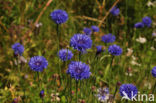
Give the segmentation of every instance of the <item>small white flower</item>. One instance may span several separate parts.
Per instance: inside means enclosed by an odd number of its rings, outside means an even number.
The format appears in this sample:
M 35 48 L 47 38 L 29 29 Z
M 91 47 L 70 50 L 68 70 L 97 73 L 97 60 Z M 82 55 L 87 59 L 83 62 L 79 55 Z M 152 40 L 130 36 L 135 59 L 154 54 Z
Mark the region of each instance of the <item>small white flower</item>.
M 20 63 L 27 63 L 27 60 L 22 56 L 19 57 Z
M 132 60 L 131 63 L 133 65 L 140 66 L 142 65 L 136 62 L 137 61 Z
M 136 39 L 136 41 L 143 44 L 146 43 L 146 38 L 142 37 L 140 37 Z
M 156 31 L 151 34 L 153 35 L 151 36 L 156 37 Z
M 126 71 L 125 75 L 128 76 L 130 76 L 131 78 L 132 74 L 133 73 L 127 73 Z
M 149 1 L 147 3 L 148 8 L 149 7 L 155 7 L 156 5 L 156 1 L 153 2 Z
M 127 48 L 127 52 L 128 51 L 126 55 L 129 56 L 131 56 L 133 52 L 133 49 L 129 48 Z
M 156 26 L 156 22 L 153 22 L 152 25 L 155 26 Z
M 42 24 L 41 22 L 39 24 L 38 22 L 35 26 L 37 27 L 35 28 L 38 28 L 43 25 Z
M 155 49 L 152 45 L 151 50 L 153 50 L 154 52 Z
M 22 56 L 18 56 L 18 60 L 14 60 L 15 65 L 17 65 L 23 63 L 27 63 L 27 60 Z
M 150 82 L 148 82 L 143 85 L 149 89 L 153 88 L 152 87 Z
M 134 60 L 138 59 L 133 55 L 132 56 L 132 60 L 136 61 Z
M 56 92 L 52 91 L 51 96 L 51 100 L 52 102 L 56 101 L 60 101 L 59 93 L 54 93 Z
M 148 1 L 147 4 L 148 7 L 155 5 L 150 1 Z

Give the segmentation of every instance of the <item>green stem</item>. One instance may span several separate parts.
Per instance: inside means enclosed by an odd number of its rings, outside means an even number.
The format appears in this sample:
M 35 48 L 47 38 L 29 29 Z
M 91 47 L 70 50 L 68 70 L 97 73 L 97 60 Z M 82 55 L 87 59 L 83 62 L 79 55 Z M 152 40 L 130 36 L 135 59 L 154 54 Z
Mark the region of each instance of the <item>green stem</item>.
M 153 95 L 155 93 L 156 85 L 156 80 L 152 91 Z
M 111 71 L 113 69 L 112 66 L 114 57 L 113 55 L 111 61 L 110 65 Z
M 113 98 L 113 102 L 114 100 L 118 89 L 118 85 L 116 83 L 115 93 L 114 91 Z
M 95 74 L 94 79 L 93 77 L 94 81 L 94 87 L 96 84 L 96 78 L 98 70 L 97 66 L 98 68 L 98 63 L 99 57 L 98 56 L 94 59 L 96 59 L 96 63 L 94 67 L 94 70 L 93 70 Z
M 19 59 L 19 55 L 17 58 L 17 67 L 20 75 L 20 66 Z
M 96 100 L 94 96 L 94 92 L 92 90 L 92 94 L 93 98 L 92 96 L 93 100 L 92 103 L 95 103 L 95 99 Z
M 57 23 L 57 29 L 56 27 L 57 31 L 57 35 L 58 43 L 58 48 L 57 48 L 59 52 L 60 46 L 60 40 L 59 29 L 59 25 Z
M 126 8 L 125 12 L 126 10 L 125 15 L 125 25 L 126 23 L 125 28 L 126 33 L 127 31 L 127 22 L 128 18 L 127 13 L 128 8 L 127 7 L 127 0 L 125 0 L 126 4 Z M 125 38 L 123 44 L 124 43 L 126 42 Z M 124 39 L 125 37 L 126 39 L 126 35 L 124 35 Z
M 25 88 L 24 90 L 24 94 L 23 99 L 23 103 L 25 103 Z
M 76 103 L 78 103 L 78 80 L 76 80 Z
M 125 103 L 128 103 L 128 100 L 126 98 Z
M 82 81 L 81 79 L 80 84 L 80 99 L 82 96 L 81 95 L 81 91 L 83 91 L 82 88 L 82 84 L 83 86 Z
M 110 73 L 108 74 L 110 74 L 109 78 L 112 78 L 111 80 L 113 80 L 113 76 L 112 72 L 113 70 L 112 66 L 114 57 L 113 55 L 111 61 L 110 66 L 110 70 L 109 68 Z M 109 87 L 110 85 L 110 79 L 109 80 Z
M 56 92 L 57 86 L 56 82 L 56 78 L 55 76 L 54 85 L 54 91 L 55 89 L 54 94 Z M 57 103 L 56 98 L 54 98 L 55 103 Z
M 97 71 L 98 67 L 97 69 L 98 65 L 99 57 L 97 57 L 96 60 L 96 62 L 95 66 L 97 67 L 94 68 L 95 72 L 94 70 L 95 73 L 95 77 L 97 75 L 98 69 Z M 96 68 L 96 69 L 95 70 L 95 68 Z
M 39 72 L 37 72 L 38 81 L 39 83 Z
M 79 52 L 79 62 L 81 59 L 81 52 Z
M 72 79 L 73 78 L 69 77 L 70 85 L 70 103 L 72 103 Z
M 60 48 L 60 38 L 59 29 L 59 25 L 58 23 L 56 28 L 57 34 L 57 43 L 58 41 L 57 46 L 57 52 L 59 52 Z M 60 60 L 58 57 L 58 64 L 59 70 L 60 80 L 60 84 L 61 82 L 62 77 L 61 73 Z
M 42 98 L 42 103 L 44 103 L 44 98 Z
M 37 72 L 38 84 L 39 89 L 40 87 L 40 81 L 39 76 L 39 72 Z

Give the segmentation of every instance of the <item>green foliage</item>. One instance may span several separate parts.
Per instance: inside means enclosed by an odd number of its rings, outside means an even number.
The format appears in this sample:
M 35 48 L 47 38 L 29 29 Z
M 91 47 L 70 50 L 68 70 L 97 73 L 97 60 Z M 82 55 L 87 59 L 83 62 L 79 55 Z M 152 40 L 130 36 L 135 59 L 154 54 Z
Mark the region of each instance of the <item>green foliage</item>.
M 83 33 L 83 27 L 91 27 L 91 25 L 99 25 L 98 21 L 91 20 L 83 18 L 78 18 L 78 16 L 86 16 L 94 19 L 101 20 L 106 14 L 116 0 L 53 0 L 51 4 L 47 8 L 39 20 L 43 24 L 39 29 L 33 27 L 36 20 L 48 1 L 49 0 L 1 0 L 0 5 L 0 54 L 0 103 L 11 103 L 13 99 L 19 97 L 26 103 L 42 103 L 42 99 L 39 97 L 39 93 L 43 88 L 45 92 L 44 103 L 55 103 L 51 100 L 56 100 L 56 96 L 50 96 L 53 94 L 59 93 L 58 97 L 62 103 L 68 103 L 71 98 L 70 94 L 72 95 L 72 99 L 74 102 L 76 98 L 75 89 L 75 82 L 72 78 L 72 87 L 73 95 L 70 91 L 69 86 L 69 79 L 67 76 L 66 71 L 70 62 L 61 62 L 61 70 L 63 78 L 61 83 L 58 73 L 57 41 L 56 24 L 51 20 L 50 15 L 51 12 L 56 9 L 61 9 L 66 10 L 69 15 L 68 21 L 59 27 L 61 36 L 60 41 L 60 48 L 70 48 L 74 54 L 73 60 L 78 60 L 78 52 L 69 47 L 70 38 L 76 33 Z M 103 86 L 109 86 L 110 93 L 113 94 L 115 89 L 116 82 L 120 81 L 122 83 L 131 83 L 135 84 L 141 93 L 145 92 L 150 93 L 153 91 L 144 85 L 148 83 L 153 87 L 155 79 L 151 75 L 150 71 L 156 64 L 156 56 L 155 50 L 151 50 L 151 47 L 156 48 L 156 39 L 151 36 L 156 26 L 156 6 L 147 7 L 147 2 L 151 0 L 120 0 L 117 6 L 120 8 L 120 15 L 116 17 L 109 14 L 108 16 L 101 26 L 99 33 L 95 33 L 93 38 L 94 46 L 82 56 L 81 61 L 90 65 L 92 76 L 87 80 L 83 80 L 79 86 L 78 94 L 80 99 L 84 99 L 88 103 L 98 103 L 98 100 L 92 90 L 92 86 L 99 88 Z M 23 56 L 29 61 L 31 56 L 42 55 L 47 59 L 49 64 L 47 69 L 40 73 L 40 78 L 38 82 L 36 73 L 31 71 L 28 65 L 28 63 L 20 65 L 16 65 L 17 58 L 14 57 L 11 47 L 15 42 L 19 42 L 23 44 L 25 48 Z M 107 49 L 109 45 L 104 44 L 101 40 L 101 36 L 107 33 L 112 33 L 116 36 L 116 40 L 114 44 L 120 45 L 123 49 L 123 55 L 114 58 L 111 65 L 111 56 L 108 52 Z M 153 23 L 152 27 L 148 28 L 138 29 L 134 28 L 134 23 L 141 21 L 144 16 L 148 16 L 152 18 Z M 106 49 L 106 51 L 98 56 L 98 59 L 95 59 L 96 50 L 95 45 L 103 45 Z M 148 41 L 143 44 L 137 42 L 136 39 L 140 37 L 145 37 Z M 127 48 L 133 49 L 133 53 L 128 56 Z M 115 100 L 119 103 L 121 99 L 118 92 Z M 126 75 L 130 69 L 131 76 Z M 134 65 L 131 61 L 139 63 Z M 135 61 L 132 56 L 136 57 Z M 112 79 L 109 75 L 113 75 Z

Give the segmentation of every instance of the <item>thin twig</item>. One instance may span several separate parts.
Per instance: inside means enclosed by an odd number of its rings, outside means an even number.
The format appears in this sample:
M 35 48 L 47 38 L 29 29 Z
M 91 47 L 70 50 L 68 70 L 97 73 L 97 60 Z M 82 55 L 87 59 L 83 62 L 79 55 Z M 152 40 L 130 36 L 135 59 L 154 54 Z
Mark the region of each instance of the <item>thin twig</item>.
M 36 20 L 34 24 L 37 24 L 44 12 L 50 4 L 51 4 L 52 0 L 49 0 L 46 4 L 45 6 L 40 13 Z
M 27 35 L 28 34 L 34 30 L 35 26 L 39 21 L 41 17 L 47 8 L 51 3 L 53 0 L 49 0 L 44 7 L 38 16 L 34 24 L 33 26 L 32 24 L 32 29 L 29 31 L 28 31 Z
M 75 16 L 75 18 L 84 19 L 92 21 L 99 22 L 99 25 L 97 26 L 101 27 L 102 23 L 103 25 L 105 20 L 106 19 L 110 12 L 112 8 L 116 6 L 120 0 L 117 0 L 108 11 L 102 20 L 98 20 L 98 19 L 86 16 Z M 104 4 L 103 3 L 103 5 L 104 5 Z
M 34 8 L 32 13 L 28 14 L 27 17 L 28 18 L 29 18 L 35 13 L 40 10 L 41 7 L 37 7 L 39 8 Z M 42 2 L 42 6 L 45 7 L 43 5 L 47 4 L 46 3 L 45 1 L 43 4 Z M 31 3 L 31 5 L 32 5 L 32 4 Z
M 105 5 L 105 0 L 103 0 L 102 6 L 104 7 Z
M 110 13 L 110 12 L 112 9 L 114 7 L 118 4 L 120 0 L 116 0 L 116 1 L 108 11 L 107 13 L 106 11 L 106 14 L 101 21 L 98 26 L 101 27 L 102 24 Z
M 82 19 L 84 19 L 97 22 L 102 22 L 102 21 L 95 18 L 90 17 L 86 16 L 75 16 L 75 18 Z
M 99 1 L 97 0 L 96 1 L 96 3 L 99 5 L 97 6 L 101 6 Z

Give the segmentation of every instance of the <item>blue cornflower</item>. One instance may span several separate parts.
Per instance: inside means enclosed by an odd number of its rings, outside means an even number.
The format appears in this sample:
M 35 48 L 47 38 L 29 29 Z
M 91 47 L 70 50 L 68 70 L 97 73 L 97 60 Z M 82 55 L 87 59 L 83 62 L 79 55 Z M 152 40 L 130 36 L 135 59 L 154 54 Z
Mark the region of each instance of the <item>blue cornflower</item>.
M 97 55 L 104 51 L 105 50 L 103 50 L 101 45 L 97 46 L 96 45 L 97 50 L 96 55 Z
M 61 24 L 67 21 L 68 19 L 68 13 L 67 15 L 66 11 L 58 9 L 59 10 L 54 10 L 50 15 L 52 20 L 57 24 Z
M 86 35 L 90 36 L 92 34 L 92 30 L 89 28 L 84 28 L 83 31 Z
M 92 41 L 90 37 L 86 35 L 80 34 L 76 34 L 71 38 L 70 42 L 70 46 L 74 48 L 74 49 L 78 49 L 77 50 L 82 52 L 87 51 L 85 50 L 91 48 L 92 44 Z
M 140 22 L 137 23 L 133 26 L 136 28 L 143 28 L 144 27 L 144 23 Z
M 63 61 L 65 61 L 69 60 L 73 57 L 73 53 L 68 49 L 62 49 L 58 52 L 60 53 L 58 54 L 60 59 Z
M 110 33 L 108 34 L 107 34 L 101 37 L 103 42 L 106 43 L 111 43 L 115 41 L 116 37 Z
M 70 74 L 72 78 L 75 78 L 76 80 L 80 80 L 89 78 L 91 73 L 90 71 L 90 67 L 84 63 L 80 62 L 72 61 L 69 65 L 68 67 L 67 74 Z
M 120 9 L 115 6 L 115 7 L 112 8 L 110 12 L 113 16 L 118 16 L 120 12 Z
M 43 71 L 43 69 L 47 68 L 48 65 L 48 61 L 42 56 L 35 56 L 31 58 L 29 62 L 29 65 L 32 70 L 40 72 L 41 71 Z
M 92 26 L 91 27 L 92 31 L 95 32 L 99 32 L 99 27 L 94 25 Z
M 109 98 L 110 93 L 109 95 L 109 89 L 107 88 L 99 88 L 97 91 L 97 95 L 95 96 L 97 96 L 99 101 L 102 102 L 107 102 Z
M 153 68 L 151 72 L 154 78 L 155 77 L 156 79 L 156 66 L 154 67 Z
M 97 48 L 97 52 L 102 52 L 103 50 L 102 51 L 102 46 L 100 45 L 95 47 Z
M 135 86 L 132 84 L 124 84 L 120 86 L 119 92 L 122 97 L 127 96 L 125 97 L 129 97 L 126 99 L 130 98 L 128 99 L 132 99 L 132 97 L 135 97 L 137 95 L 138 91 L 136 87 L 137 86 Z
M 44 91 L 45 90 L 41 90 L 39 95 L 41 99 L 42 98 L 45 96 Z
M 14 50 L 14 54 L 17 55 L 22 55 L 22 54 L 24 51 L 24 46 L 19 43 L 16 43 L 12 45 L 12 49 Z
M 110 53 L 113 55 L 117 56 L 122 54 L 122 48 L 120 48 L 120 46 L 114 44 L 114 45 L 109 46 L 108 51 Z
M 152 23 L 152 21 L 150 17 L 147 16 L 142 19 L 142 23 L 148 27 L 150 27 Z

